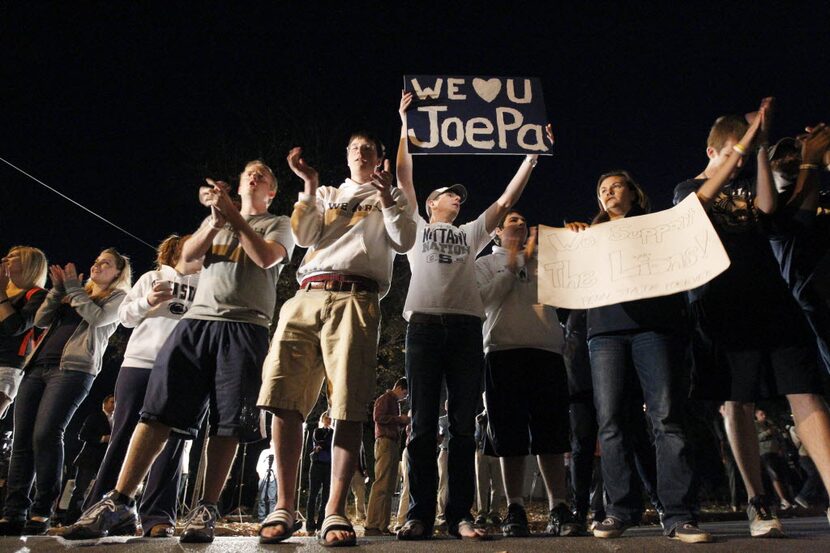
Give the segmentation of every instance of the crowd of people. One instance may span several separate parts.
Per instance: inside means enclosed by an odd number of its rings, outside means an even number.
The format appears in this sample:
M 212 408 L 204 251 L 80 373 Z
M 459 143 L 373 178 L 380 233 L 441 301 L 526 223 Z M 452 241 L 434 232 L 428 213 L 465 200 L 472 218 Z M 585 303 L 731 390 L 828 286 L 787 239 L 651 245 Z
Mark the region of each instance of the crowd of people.
M 262 489 L 276 491 L 259 531 L 261 544 L 286 541 L 301 527 L 296 507 L 305 422 L 324 388 L 328 408 L 313 436 L 305 526 L 326 546 L 356 545 L 356 534 L 346 509 L 349 491 L 366 478 L 361 425 L 374 422 L 374 479 L 365 516 L 366 536 L 396 533 L 399 540 L 425 540 L 440 530 L 461 539 L 486 540 L 495 526 L 508 538 L 531 535 L 525 503 L 526 457 L 534 456 L 547 498 L 547 535 L 616 538 L 642 520 L 644 487 L 668 537 L 687 543 L 709 542 L 713 536 L 698 525 L 698 486 L 683 415 L 690 394 L 721 403 L 726 448 L 746 491 L 751 536 L 781 536 L 778 506 L 815 504 L 830 484 L 830 415 L 821 394 L 819 364 L 830 366 L 826 214 L 819 202 L 820 172 L 830 165 L 830 129 L 820 124 L 770 146 L 771 98 L 750 115 L 718 117 L 708 135 L 704 171 L 675 187 L 675 203 L 694 193 L 709 215 L 732 262 L 728 270 L 692 292 L 574 311 L 539 304 L 536 230 L 516 207 L 539 160 L 528 154 L 491 205 L 462 225 L 455 224 L 469 191 L 461 184 L 441 186 L 419 199 L 405 133 L 412 94 L 402 94 L 395 176 L 381 140 L 366 131 L 352 134 L 345 149 L 350 176 L 339 186 L 323 186 L 298 147 L 288 153 L 287 164 L 304 185 L 289 217 L 268 212 L 278 188 L 273 171 L 261 160 L 250 161 L 240 173 L 236 201 L 228 184 L 209 180 L 200 197 L 211 213 L 191 235 L 169 237 L 158 247 L 157 266 L 131 286 L 130 259 L 111 247 L 101 251 L 85 280 L 73 264 L 48 267 L 44 252 L 28 245 L 11 248 L 0 269 L 0 411 L 14 403 L 14 437 L 1 535 L 40 534 L 49 530 L 60 490 L 64 430 L 101 369 L 103 353 L 118 323 L 133 329 L 112 398 L 84 426 L 82 451 L 63 537 L 72 541 L 143 532 L 148 537 L 174 536 L 184 442 L 195 437 L 207 417 L 209 434 L 201 499 L 185 518 L 181 542 L 212 542 L 224 486 L 249 412 L 260 409 L 271 414 L 271 446 Z M 405 375 L 374 402 L 381 299 L 389 292 L 395 255 L 406 255 L 412 275 L 402 315 L 406 322 Z M 591 223 L 567 223 L 573 233 L 650 212 L 647 191 L 624 169 L 600 174 L 594 190 L 599 210 Z M 754 408 L 760 398 L 787 398 L 807 481 L 795 497 L 786 489 L 771 439 L 777 435 Z M 270 340 L 277 279 L 297 246 L 307 249 L 297 271 L 298 291 L 282 305 Z M 404 466 L 404 488 L 395 525 L 391 519 L 399 466 Z M 601 478 L 592 476 L 596 450 L 601 454 Z M 411 409 L 403 415 L 399 404 L 407 397 Z M 406 445 L 402 455 L 398 443 L 405 429 Z M 570 490 L 565 459 L 570 451 Z

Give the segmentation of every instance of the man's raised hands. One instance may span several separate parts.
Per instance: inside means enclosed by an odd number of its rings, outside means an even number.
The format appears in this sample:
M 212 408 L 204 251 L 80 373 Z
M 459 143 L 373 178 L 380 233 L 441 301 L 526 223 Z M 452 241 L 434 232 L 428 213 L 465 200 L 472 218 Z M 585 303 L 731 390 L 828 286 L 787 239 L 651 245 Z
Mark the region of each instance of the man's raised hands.
M 299 177 L 303 180 L 307 188 L 310 186 L 313 188 L 312 192 L 305 191 L 308 193 L 314 193 L 318 184 L 318 174 L 316 170 L 307 164 L 302 155 L 302 147 L 293 147 L 290 151 L 287 157 L 287 161 L 290 169 Z
M 391 165 L 389 160 L 385 159 L 383 163 L 383 169 L 376 168 L 371 179 L 370 184 L 377 189 L 383 207 L 386 208 L 394 205 L 394 200 L 391 193 L 393 178 L 391 171 Z
M 830 145 L 830 130 L 825 123 L 820 123 L 815 126 L 808 128 L 808 134 L 800 137 L 802 148 L 801 154 L 803 163 L 817 165 L 822 164 L 827 157 Z

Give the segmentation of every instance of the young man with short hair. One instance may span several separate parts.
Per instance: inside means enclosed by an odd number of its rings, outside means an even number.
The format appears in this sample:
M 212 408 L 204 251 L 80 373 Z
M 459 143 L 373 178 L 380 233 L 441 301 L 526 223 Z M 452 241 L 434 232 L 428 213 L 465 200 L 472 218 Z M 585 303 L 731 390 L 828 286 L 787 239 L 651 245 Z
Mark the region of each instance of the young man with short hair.
M 398 469 L 400 458 L 400 430 L 409 423 L 409 416 L 401 414 L 400 404 L 408 395 L 407 379 L 403 377 L 398 380 L 393 387 L 375 400 L 373 415 L 375 426 L 374 436 L 375 478 L 370 494 L 365 532 L 366 536 L 390 534 L 389 530 L 392 500 L 397 483 Z
M 297 468 L 302 444 L 302 423 L 317 401 L 322 385 L 326 384 L 330 415 L 335 421 L 330 495 L 319 537 L 324 545 L 355 545 L 356 539 L 353 527 L 345 516 L 349 485 L 356 469 L 361 440 L 361 428 L 376 380 L 378 331 L 380 315 L 378 302 L 389 290 L 394 256 L 411 248 L 415 238 L 415 225 L 412 219 L 412 207 L 392 182 L 382 143 L 369 133 L 361 132 L 352 135 L 346 149 L 350 177 L 338 187 L 319 187 L 318 173 L 303 160 L 301 148 L 293 148 L 288 157 L 289 166 L 305 183 L 290 219 L 297 244 L 309 248 L 297 272 L 300 289 L 281 309 L 278 326 L 263 371 L 263 384 L 257 404 L 274 413 L 273 426 L 278 487 L 277 508 L 263 523 L 259 535 L 263 543 L 281 542 L 293 534 Z
M 484 328 L 485 374 L 485 398 L 489 427 L 488 434 L 501 464 L 501 471 L 509 509 L 501 527 L 505 536 L 526 537 L 530 534 L 523 498 L 526 456 L 530 453 L 536 457 L 548 497 L 549 520 L 546 530 L 549 535 L 576 536 L 585 531 L 575 520 L 568 505 L 564 453 L 570 451 L 569 434 L 569 400 L 567 376 L 562 353 L 564 338 L 555 308 L 537 303 L 538 274 L 535 229 L 529 234 L 525 218 L 519 211 L 510 210 L 495 231 L 497 244 L 491 254 L 476 260 L 477 281 L 486 313 Z
M 696 326 L 697 353 L 696 368 L 699 380 L 696 391 L 698 397 L 725 400 L 723 413 L 726 433 L 749 498 L 747 511 L 751 536 L 756 537 L 777 537 L 783 535 L 783 529 L 763 488 L 759 448 L 754 422 L 754 405 L 759 398 L 786 395 L 805 444 L 826 482 L 830 482 L 830 417 L 819 391 L 815 344 L 809 340 L 809 331 L 804 318 L 781 276 L 764 231 L 771 215 L 777 210 L 777 197 L 766 148 L 767 126 L 773 99 L 764 100 L 749 125 L 739 116 L 722 117 L 714 122 L 707 144 L 708 165 L 700 175 L 678 185 L 675 190 L 675 203 L 695 192 L 707 211 L 732 263 L 727 270 L 705 285 L 689 292 L 690 306 Z M 755 156 L 758 174 L 753 178 L 739 177 L 739 170 L 748 156 Z M 812 156 L 819 160 L 824 152 L 816 151 L 805 157 L 804 173 L 813 169 Z
M 442 383 L 446 380 L 448 403 L 449 431 L 448 454 L 448 499 L 445 513 L 450 534 L 462 538 L 476 539 L 484 537 L 487 530 L 475 526 L 470 513 L 475 493 L 475 415 L 479 397 L 483 362 L 482 325 L 484 309 L 475 278 L 475 257 L 491 240 L 490 236 L 503 216 L 519 199 L 537 162 L 537 154 L 525 158 L 499 198 L 473 221 L 459 226 L 453 224 L 467 195 L 466 187 L 459 184 L 437 188 L 428 195 L 425 204 L 427 219 L 417 215 L 418 240 L 408 255 L 412 276 L 404 308 L 404 317 L 408 322 L 406 342 L 406 370 L 412 409 L 412 430 L 407 448 L 410 464 L 410 505 L 406 523 L 398 532 L 398 538 L 405 540 L 427 539 L 432 535 L 435 517 L 437 466 L 435 451 L 435 430 L 437 426 Z M 400 105 L 402 128 L 397 163 L 398 183 L 410 203 L 416 202 L 411 155 L 406 151 L 406 112 L 412 100 L 412 93 L 403 93 Z
M 134 433 L 115 489 L 89 508 L 63 536 L 67 539 L 90 539 L 134 530 L 136 521 L 135 494 L 151 465 L 164 446 L 171 430 L 191 438 L 196 436 L 203 418 L 209 410 L 211 435 L 208 444 L 208 465 L 203 496 L 198 506 L 189 513 L 180 541 L 185 542 L 211 542 L 214 537 L 214 527 L 219 514 L 217 504 L 236 452 L 243 409 L 254 408 L 260 381 L 261 367 L 268 348 L 268 330 L 276 299 L 276 282 L 284 264 L 289 261 L 294 245 L 287 217 L 269 214 L 268 208 L 277 191 L 277 182 L 270 168 L 260 160 L 248 162 L 239 178 L 241 212 L 235 208 L 225 186 L 217 182 L 208 198 L 212 213 L 184 245 L 182 256 L 189 262 L 204 258 L 200 281 L 192 305 L 166 341 L 158 355 L 151 374 L 139 424 Z

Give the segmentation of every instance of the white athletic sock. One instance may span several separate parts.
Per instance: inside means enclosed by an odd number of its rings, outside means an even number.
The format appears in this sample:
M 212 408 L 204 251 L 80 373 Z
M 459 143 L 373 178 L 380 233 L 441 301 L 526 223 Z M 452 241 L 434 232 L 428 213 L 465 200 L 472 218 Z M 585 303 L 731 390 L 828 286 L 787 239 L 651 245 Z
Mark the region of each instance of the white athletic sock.
M 550 498 L 549 501 L 549 510 L 552 510 L 561 503 L 564 503 L 567 507 L 567 501 L 563 499 L 559 498 Z
M 519 496 L 520 497 L 509 497 L 508 500 L 508 505 L 513 504 L 517 504 L 523 507 L 524 507 L 524 501 L 523 497 Z

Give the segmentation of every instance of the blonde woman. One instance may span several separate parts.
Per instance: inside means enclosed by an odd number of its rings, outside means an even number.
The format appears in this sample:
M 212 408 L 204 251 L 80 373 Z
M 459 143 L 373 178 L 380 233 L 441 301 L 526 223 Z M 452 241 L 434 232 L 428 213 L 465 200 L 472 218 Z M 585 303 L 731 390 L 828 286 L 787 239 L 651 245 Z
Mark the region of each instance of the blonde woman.
M 115 485 L 132 436 L 138 422 L 153 365 L 162 345 L 191 305 L 198 285 L 201 262 L 186 263 L 181 256 L 183 246 L 189 235 L 182 237 L 173 234 L 160 244 L 157 251 L 156 268 L 139 277 L 119 309 L 119 318 L 123 326 L 134 329 L 127 345 L 115 387 L 118 406 L 114 416 L 111 438 L 91 491 L 84 502 L 87 508 L 99 501 Z M 178 490 L 181 471 L 181 461 L 185 440 L 180 436 L 172 435 L 153 465 L 143 492 L 139 509 L 141 524 L 145 537 L 171 537 L 175 529 Z M 74 522 L 81 512 L 67 514 L 65 521 Z M 136 533 L 134 524 L 123 529 L 125 533 Z M 80 507 L 76 501 L 69 509 Z
M 11 248 L 0 264 L 0 418 L 4 417 L 8 408 L 14 400 L 23 375 L 22 367 L 25 355 L 30 347 L 34 333 L 33 327 L 35 314 L 46 296 L 45 285 L 48 266 L 46 257 L 42 251 L 36 248 L 27 246 L 16 246 Z
M 92 267 L 87 284 L 82 284 L 83 274 L 78 274 L 74 264 L 49 267 L 52 287 L 35 316 L 34 322 L 37 327 L 47 329 L 24 364 L 25 374 L 20 385 L 14 413 L 14 439 L 8 479 L 4 516 L 0 521 L 0 535 L 32 535 L 45 533 L 50 526 L 53 505 L 60 492 L 64 450 L 63 433 L 76 410 L 87 394 L 102 365 L 102 358 L 109 339 L 118 326 L 118 309 L 130 287 L 131 271 L 128 258 L 109 248 L 100 253 Z M 29 498 L 34 477 L 37 481 L 34 502 Z

